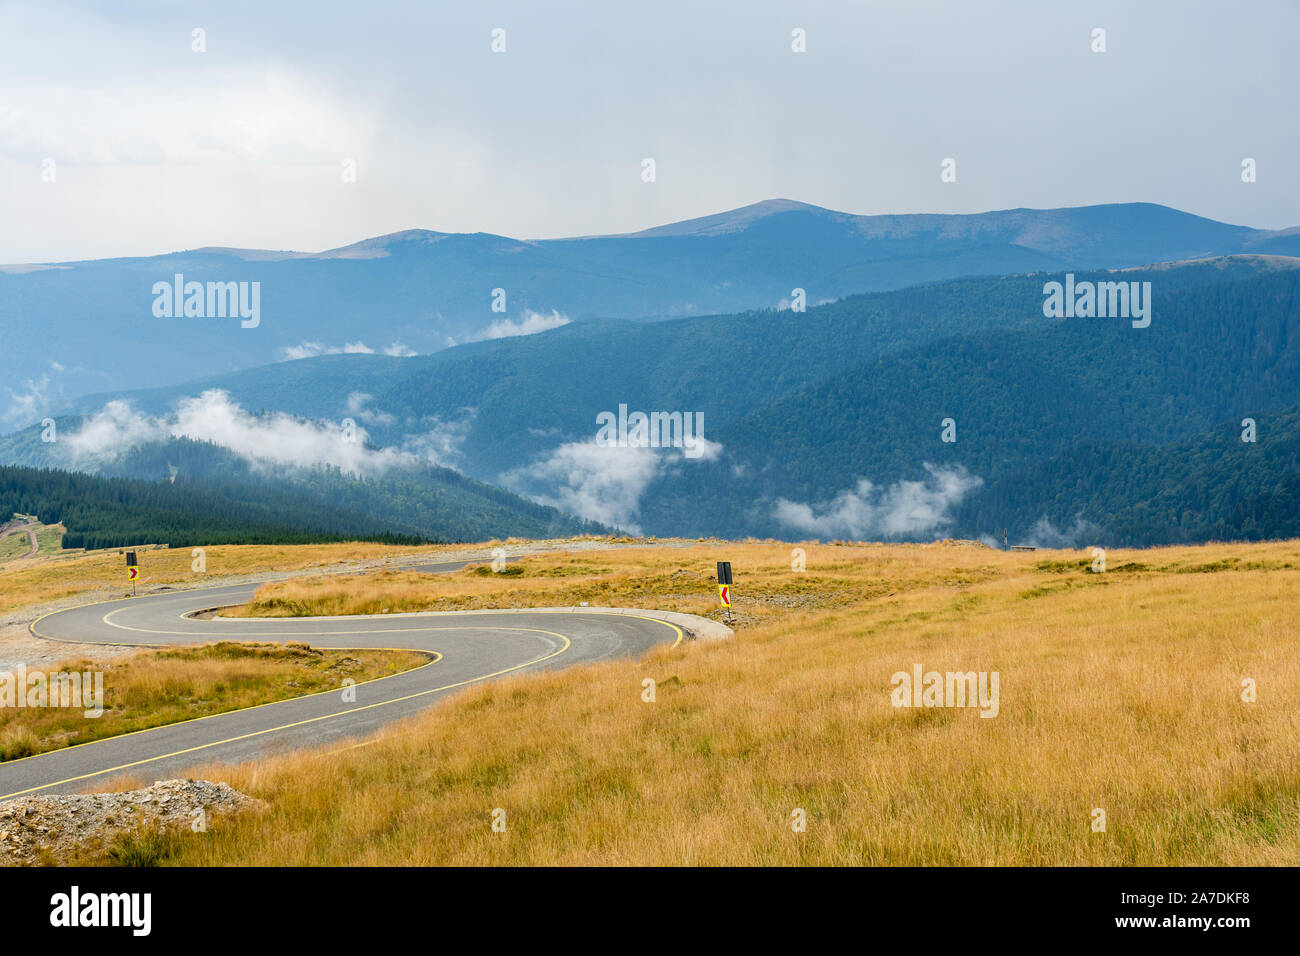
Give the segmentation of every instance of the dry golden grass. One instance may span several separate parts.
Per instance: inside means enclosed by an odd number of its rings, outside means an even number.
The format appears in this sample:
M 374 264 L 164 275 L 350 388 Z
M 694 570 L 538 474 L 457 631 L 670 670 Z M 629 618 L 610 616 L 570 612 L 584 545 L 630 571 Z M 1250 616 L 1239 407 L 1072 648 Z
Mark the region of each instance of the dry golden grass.
M 30 539 L 26 531 L 15 531 L 0 538 L 0 564 L 17 557 L 26 555 L 30 546 Z
M 414 547 L 352 542 L 315 545 L 227 545 L 205 547 L 206 573 L 194 573 L 190 548 L 151 550 L 137 549 L 142 573 L 138 585 L 141 590 L 162 584 L 193 584 L 220 577 L 269 571 L 290 571 L 334 565 L 343 562 L 363 562 L 410 555 L 427 555 L 436 560 L 439 554 L 464 548 L 456 545 Z M 0 612 L 17 607 L 58 600 L 102 588 L 112 588 L 129 595 L 123 553 L 125 549 L 50 551 L 42 540 L 40 553 L 32 559 L 12 561 L 4 570 L 4 588 L 0 596 Z
M 383 570 L 364 575 L 304 577 L 262 585 L 249 604 L 223 610 L 223 615 L 280 617 L 466 610 L 514 607 L 597 605 L 669 609 L 719 618 L 713 560 L 720 554 L 742 554 L 748 559 L 738 612 L 747 623 L 758 623 L 794 609 L 813 609 L 855 603 L 931 582 L 931 570 L 894 549 L 829 547 L 820 552 L 821 563 L 800 574 L 791 573 L 790 546 L 731 545 L 682 543 L 672 546 L 527 555 L 495 574 L 487 564 L 472 565 L 455 574 L 432 575 L 398 570 Z M 990 557 L 999 553 L 983 547 L 937 546 L 953 552 L 949 582 L 966 583 L 997 573 Z M 872 554 L 871 566 L 863 567 L 863 553 Z
M 236 766 L 195 769 L 272 803 L 272 811 L 180 840 L 166 858 L 176 864 L 1165 864 L 1294 864 L 1300 860 L 1300 541 L 1110 552 L 1107 574 L 1090 574 L 1083 552 L 1009 554 L 973 546 L 807 546 L 807 572 L 791 573 L 789 545 L 759 544 L 528 558 L 519 576 L 465 574 L 414 583 L 392 576 L 390 606 L 567 603 L 647 604 L 696 612 L 714 604 L 713 560 L 733 560 L 741 627 L 733 640 L 662 647 L 641 660 L 618 660 L 562 672 L 523 675 L 470 689 L 348 751 L 288 755 Z M 918 663 L 928 670 L 999 671 L 1000 716 L 985 720 L 976 709 L 896 709 L 890 704 L 891 675 Z M 351 579 L 332 595 L 316 584 L 312 599 L 367 609 L 376 596 L 366 579 Z M 658 681 L 657 703 L 641 701 L 644 677 Z M 1258 701 L 1241 700 L 1243 678 L 1257 682 Z M 1092 809 L 1107 813 L 1106 832 L 1091 832 Z M 807 811 L 807 831 L 792 832 L 794 809 Z M 493 808 L 506 811 L 506 832 L 491 829 Z
M 84 717 L 85 707 L 0 707 L 0 762 L 151 727 L 337 688 L 346 677 L 358 683 L 426 664 L 428 656 L 414 651 L 319 650 L 304 644 L 283 645 L 241 642 L 221 642 L 202 646 L 146 650 L 108 662 L 74 658 L 39 670 L 42 674 L 102 672 L 104 714 L 91 720 Z

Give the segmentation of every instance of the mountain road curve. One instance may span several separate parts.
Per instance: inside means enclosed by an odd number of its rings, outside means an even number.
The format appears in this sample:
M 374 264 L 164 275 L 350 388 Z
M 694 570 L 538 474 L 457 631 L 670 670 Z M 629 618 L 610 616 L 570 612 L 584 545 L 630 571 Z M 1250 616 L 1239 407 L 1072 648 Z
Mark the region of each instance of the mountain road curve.
M 35 636 L 58 641 L 138 645 L 142 647 L 209 643 L 224 640 L 305 642 L 322 649 L 410 648 L 427 654 L 430 662 L 405 672 L 334 690 L 184 721 L 0 763 L 0 801 L 34 793 L 75 792 L 119 774 L 151 775 L 159 780 L 200 763 L 240 761 L 362 736 L 426 708 L 457 689 L 509 674 L 641 655 L 656 645 L 680 642 L 699 626 L 716 626 L 712 621 L 664 612 L 593 608 L 411 613 L 319 618 L 204 618 L 195 613 L 247 601 L 261 582 L 169 592 L 81 606 L 47 614 L 30 625 Z M 463 562 L 422 566 L 429 574 L 458 570 Z M 112 705 L 112 687 L 104 687 L 105 703 Z

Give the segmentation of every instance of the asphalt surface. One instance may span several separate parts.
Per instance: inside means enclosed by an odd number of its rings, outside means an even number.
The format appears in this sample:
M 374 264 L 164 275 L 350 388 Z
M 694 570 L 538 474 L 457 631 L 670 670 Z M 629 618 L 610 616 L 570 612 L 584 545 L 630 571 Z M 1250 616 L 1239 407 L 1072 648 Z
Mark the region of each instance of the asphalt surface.
M 397 675 L 354 685 L 355 700 L 345 700 L 341 690 L 273 703 L 110 738 L 0 764 L 0 801 L 32 793 L 76 792 L 122 773 L 163 780 L 201 763 L 239 761 L 337 741 L 341 748 L 393 721 L 415 714 L 447 695 L 475 683 L 527 670 L 564 667 L 616 657 L 640 655 L 657 644 L 676 642 L 684 636 L 677 626 L 648 617 L 555 611 L 396 614 L 326 618 L 246 619 L 202 619 L 186 616 L 198 611 L 247 601 L 259 585 L 252 583 L 151 595 L 66 609 L 38 619 L 30 628 L 39 637 L 70 642 L 154 646 L 210 643 L 217 640 L 302 641 L 320 648 L 410 648 L 433 655 L 431 663 Z M 431 573 L 453 571 L 464 564 L 427 565 L 419 569 Z M 105 703 L 112 705 L 112 687 L 104 686 Z

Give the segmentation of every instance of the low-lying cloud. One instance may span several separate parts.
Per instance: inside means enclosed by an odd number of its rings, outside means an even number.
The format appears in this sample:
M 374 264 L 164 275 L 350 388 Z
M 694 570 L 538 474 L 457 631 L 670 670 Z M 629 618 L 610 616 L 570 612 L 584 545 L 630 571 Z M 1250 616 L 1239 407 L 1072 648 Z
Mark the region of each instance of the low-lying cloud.
M 487 340 L 535 334 L 569 324 L 571 319 L 555 310 L 548 315 L 525 309 L 524 317 L 518 322 L 508 319 L 499 320 L 490 325 L 477 339 Z
M 715 459 L 722 451 L 721 444 L 700 438 L 701 456 L 687 460 L 681 448 L 663 448 L 601 445 L 594 440 L 565 443 L 531 464 L 511 471 L 501 476 L 502 483 L 512 490 L 533 500 L 584 518 L 637 533 L 642 529 L 637 522 L 641 497 L 652 481 L 667 469 L 681 463 L 686 467 L 694 461 Z
M 1092 542 L 1099 530 L 1098 526 L 1086 520 L 1080 515 L 1076 516 L 1071 527 L 1059 530 L 1044 514 L 1032 527 L 1022 543 L 1038 548 L 1076 548 Z
M 346 407 L 349 415 L 362 422 L 374 425 L 392 425 L 396 419 L 394 415 L 372 407 L 373 395 L 357 391 L 350 393 L 346 400 Z
M 317 341 L 304 341 L 297 345 L 281 347 L 280 352 L 283 360 L 294 360 L 332 354 L 375 354 L 379 352 L 385 355 L 397 357 L 410 357 L 419 353 L 400 342 L 394 342 L 387 347 L 379 350 L 370 347 L 363 341 L 347 343 L 341 346 L 329 346 Z
M 446 467 L 458 468 L 462 459 L 463 447 L 470 434 L 477 412 L 472 408 L 464 408 L 459 419 L 445 420 L 437 416 L 423 416 L 415 423 L 422 431 L 409 432 L 403 436 L 402 449 L 423 460 Z
M 901 480 L 887 487 L 877 486 L 867 479 L 859 479 L 855 487 L 838 493 L 830 501 L 811 504 L 799 503 L 779 498 L 774 509 L 774 518 L 785 526 L 823 539 L 836 538 L 863 539 L 878 538 L 895 539 L 933 532 L 951 524 L 951 510 L 969 493 L 982 485 L 982 479 L 969 474 L 964 468 L 942 469 L 924 463 L 927 476 L 924 480 Z
M 25 390 L 19 391 L 9 389 L 10 402 L 0 422 L 11 427 L 21 427 L 40 420 L 47 414 L 51 406 L 50 387 L 51 383 L 49 374 L 42 374 L 39 378 L 27 380 Z
M 37 422 L 50 415 L 55 408 L 65 402 L 62 379 L 65 368 L 59 361 L 49 360 L 48 369 L 44 369 L 35 377 L 27 380 L 23 389 L 16 390 L 12 386 L 7 388 L 10 400 L 9 404 L 0 415 L 0 427 L 18 429 Z
M 112 459 L 139 445 L 171 437 L 207 441 L 227 449 L 255 464 L 303 467 L 327 465 L 353 476 L 377 475 L 394 466 L 419 464 L 421 459 L 409 452 L 392 448 L 367 448 L 367 434 L 363 427 L 305 420 L 282 413 L 255 415 L 245 410 L 224 391 L 215 389 L 178 401 L 174 415 L 156 418 L 137 413 L 127 401 L 114 401 L 86 419 L 79 431 L 61 438 L 76 465 Z

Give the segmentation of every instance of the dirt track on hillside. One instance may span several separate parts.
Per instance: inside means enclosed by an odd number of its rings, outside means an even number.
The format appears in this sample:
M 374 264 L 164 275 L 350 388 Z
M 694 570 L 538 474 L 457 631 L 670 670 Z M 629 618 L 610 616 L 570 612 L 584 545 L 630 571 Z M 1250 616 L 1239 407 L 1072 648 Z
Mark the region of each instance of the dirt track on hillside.
M 29 539 L 29 551 L 23 555 L 16 556 L 9 560 L 20 560 L 35 556 L 38 552 L 38 543 L 35 531 L 30 522 L 11 521 L 0 528 L 0 539 L 14 531 L 25 531 Z

